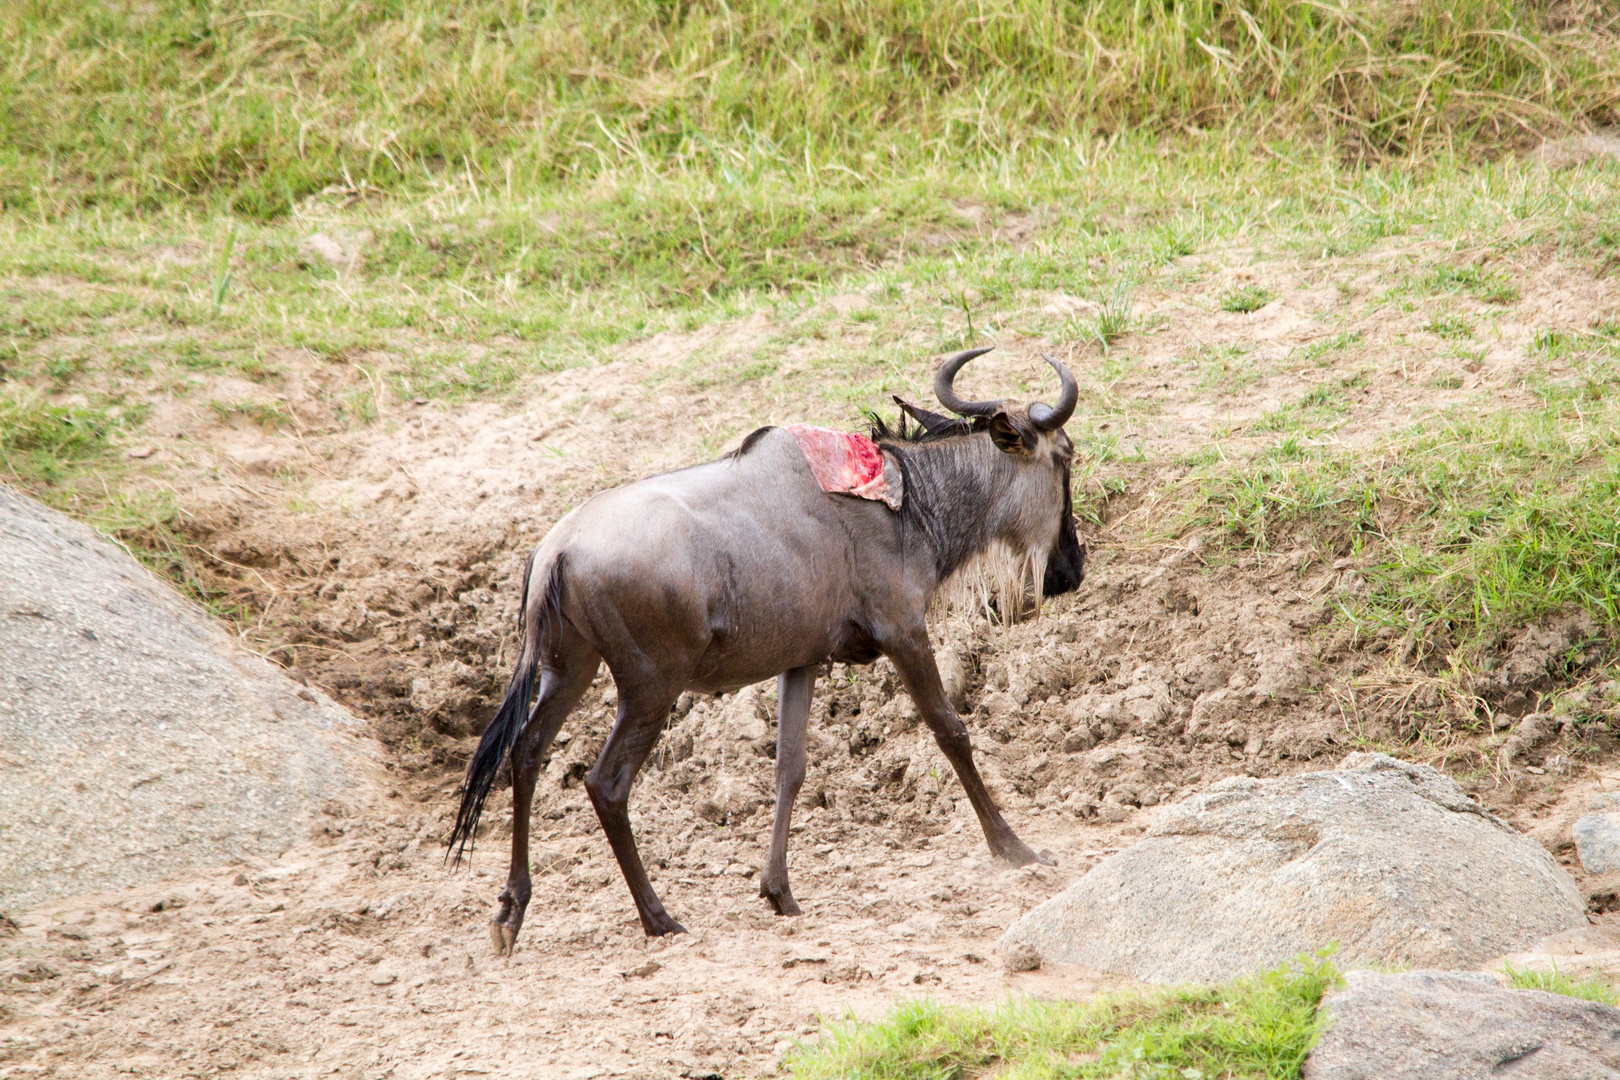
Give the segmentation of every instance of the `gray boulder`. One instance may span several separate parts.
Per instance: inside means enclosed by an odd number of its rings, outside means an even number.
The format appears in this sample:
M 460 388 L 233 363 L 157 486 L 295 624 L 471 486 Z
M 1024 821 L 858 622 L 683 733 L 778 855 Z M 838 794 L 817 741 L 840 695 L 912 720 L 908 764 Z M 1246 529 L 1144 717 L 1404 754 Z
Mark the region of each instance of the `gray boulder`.
M 1476 973 L 1419 971 L 1391 974 L 1360 971 L 1348 974 L 1345 987 L 1324 997 L 1328 1028 L 1304 1064 L 1303 1080 L 1482 1080 L 1489 1077 L 1512 1077 L 1518 1080 L 1620 1080 L 1620 1008 L 1541 991 L 1503 989 L 1492 976 Z
M 276 854 L 309 834 L 310 820 L 330 800 L 368 790 L 375 749 L 356 720 L 324 695 L 301 686 L 235 643 L 213 620 L 183 600 L 119 548 L 87 528 L 0 485 L 0 907 L 15 910 L 62 896 L 156 880 L 239 856 Z
M 1270 780 L 1231 778 L 1166 810 L 1138 843 L 1100 862 L 1070 888 L 1019 919 L 1002 938 L 1003 949 L 1027 941 L 1046 960 L 1073 963 L 1153 982 L 1214 981 L 1283 963 L 1295 955 L 1338 942 L 1341 963 L 1468 968 L 1585 921 L 1585 904 L 1576 884 L 1540 845 L 1491 815 L 1439 771 L 1379 754 L 1352 754 L 1335 770 Z
M 1582 866 L 1589 874 L 1602 875 L 1620 871 L 1620 801 L 1614 793 L 1605 793 L 1592 798 L 1589 808 L 1592 812 L 1583 815 L 1577 819 L 1572 828 L 1572 832 Z

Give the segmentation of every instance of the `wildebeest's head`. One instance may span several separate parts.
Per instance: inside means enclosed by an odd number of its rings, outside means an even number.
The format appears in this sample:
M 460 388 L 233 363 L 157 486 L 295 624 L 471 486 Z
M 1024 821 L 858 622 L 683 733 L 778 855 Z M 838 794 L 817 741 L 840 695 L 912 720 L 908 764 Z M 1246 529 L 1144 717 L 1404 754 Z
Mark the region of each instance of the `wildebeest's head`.
M 937 371 L 933 390 L 941 403 L 962 419 L 934 413 L 896 399 L 904 411 L 921 425 L 930 441 L 958 436 L 986 435 L 993 450 L 993 483 L 977 494 L 993 550 L 1036 577 L 1041 595 L 1056 595 L 1075 590 L 1083 580 L 1085 551 L 1077 536 L 1071 501 L 1070 474 L 1074 445 L 1062 428 L 1075 410 L 1079 391 L 1073 375 L 1059 361 L 1044 357 L 1059 376 L 1062 388 L 1058 403 L 965 400 L 956 393 L 953 381 L 964 364 L 990 349 L 978 347 L 949 357 Z

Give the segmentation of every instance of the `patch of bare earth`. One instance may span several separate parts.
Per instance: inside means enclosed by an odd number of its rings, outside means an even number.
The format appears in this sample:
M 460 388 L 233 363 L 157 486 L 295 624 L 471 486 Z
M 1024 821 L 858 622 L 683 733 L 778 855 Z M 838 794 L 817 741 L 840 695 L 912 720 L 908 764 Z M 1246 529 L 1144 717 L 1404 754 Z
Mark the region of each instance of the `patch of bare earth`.
M 392 752 L 391 816 L 364 818 L 337 804 L 309 841 L 279 858 L 153 889 L 75 898 L 18 915 L 15 933 L 0 925 L 0 1069 L 7 1075 L 460 1076 L 520 1072 L 560 1076 L 760 1075 L 774 1071 L 783 1049 L 847 1007 L 867 1016 L 908 995 L 986 1002 L 1009 991 L 1078 994 L 1110 983 L 1106 976 L 1070 970 L 1006 976 L 990 950 L 1003 927 L 1142 831 L 1159 806 L 1232 774 L 1269 775 L 1330 766 L 1358 740 L 1399 740 L 1410 701 L 1377 691 L 1408 678 L 1390 641 L 1353 644 L 1333 625 L 1331 600 L 1362 587 L 1345 551 L 1233 555 L 1198 530 L 1170 536 L 1172 497 L 1192 458 L 1217 443 L 1236 456 L 1276 439 L 1253 422 L 1325 381 L 1362 373 L 1340 424 L 1314 436 L 1358 447 L 1449 404 L 1495 409 L 1530 400 L 1524 379 L 1557 371 L 1525 348 L 1537 328 L 1584 328 L 1614 312 L 1613 285 L 1547 258 L 1514 271 L 1524 296 L 1509 306 L 1447 301 L 1485 330 L 1469 355 L 1424 328 L 1428 314 L 1376 301 L 1395 270 L 1464 258 L 1442 249 L 1389 247 L 1355 259 L 1307 261 L 1219 253 L 1180 261 L 1180 282 L 1134 297 L 1141 327 L 1104 356 L 1094 344 L 1066 348 L 1086 384 L 1072 429 L 1083 447 L 1115 441 L 1126 491 L 1090 486 L 1101 524 L 1084 530 L 1093 555 L 1086 584 L 1035 621 L 1005 629 L 956 613 L 936 625 L 990 785 L 1024 838 L 1057 854 L 1058 867 L 1008 871 L 990 862 L 962 794 L 886 666 L 833 670 L 817 684 L 810 775 L 796 820 L 790 865 L 804 918 L 774 919 L 755 895 L 770 811 L 773 689 L 765 686 L 720 700 L 684 697 L 636 790 L 631 811 L 657 888 L 690 936 L 646 942 L 579 782 L 609 726 L 613 688 L 604 675 L 560 736 L 536 798 L 535 893 L 515 958 L 493 959 L 484 927 L 505 873 L 506 794 L 492 799 L 470 871 L 441 861 L 461 767 L 510 672 L 520 561 L 555 519 L 596 490 L 713 455 L 759 423 L 836 418 L 768 383 L 701 388 L 699 357 L 747 358 L 778 331 L 766 318 L 638 343 L 600 366 L 539 377 L 510 404 L 449 407 L 380 395 L 381 417 L 354 431 L 337 422 L 320 363 L 289 352 L 275 388 L 247 382 L 161 402 L 150 424 L 152 480 L 175 491 L 212 587 L 246 605 L 248 637 L 373 720 Z M 1589 746 L 1578 760 L 1557 730 L 1529 734 L 1503 760 L 1500 733 L 1456 737 L 1436 764 L 1499 762 L 1467 783 L 1571 864 L 1567 823 L 1613 767 L 1614 746 Z M 1548 625 L 1518 641 L 1498 703 L 1510 719 L 1530 712 L 1568 633 Z M 1009 338 L 963 379 L 979 397 L 1031 375 L 1038 341 Z M 281 404 L 293 420 L 272 432 L 206 408 L 210 394 Z M 1251 283 L 1280 297 L 1248 316 L 1216 311 L 1219 295 Z M 911 374 L 920 394 L 933 362 L 920 349 Z M 1084 313 L 1074 298 L 1047 295 L 1039 305 Z

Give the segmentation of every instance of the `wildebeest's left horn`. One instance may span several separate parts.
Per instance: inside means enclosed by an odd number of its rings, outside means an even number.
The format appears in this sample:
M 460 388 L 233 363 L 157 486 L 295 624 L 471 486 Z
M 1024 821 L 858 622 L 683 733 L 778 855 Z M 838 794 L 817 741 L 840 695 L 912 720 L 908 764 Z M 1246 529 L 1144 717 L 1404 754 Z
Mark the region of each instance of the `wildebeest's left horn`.
M 971 349 L 958 353 L 946 359 L 937 372 L 934 382 L 934 390 L 937 398 L 947 408 L 963 416 L 980 417 L 992 416 L 1000 407 L 1000 401 L 986 401 L 978 402 L 968 401 L 958 396 L 953 389 L 954 378 L 962 366 L 971 360 L 992 350 L 992 346 Z
M 1048 355 L 1041 355 L 1057 373 L 1062 385 L 1062 395 L 1056 407 L 1051 407 L 1039 402 L 1029 405 L 1028 413 L 1031 423 L 1043 431 L 1053 431 L 1062 427 L 1073 414 L 1078 401 L 1078 387 L 1075 379 L 1065 366 Z

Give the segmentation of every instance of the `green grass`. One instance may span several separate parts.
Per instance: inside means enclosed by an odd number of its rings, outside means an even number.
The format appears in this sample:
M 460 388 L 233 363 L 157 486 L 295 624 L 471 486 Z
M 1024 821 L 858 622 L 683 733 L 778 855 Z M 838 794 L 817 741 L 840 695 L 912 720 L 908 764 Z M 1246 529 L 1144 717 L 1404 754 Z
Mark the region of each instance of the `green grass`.
M 1613 1006 L 1620 1005 L 1620 994 L 1613 985 L 1595 976 L 1591 976 L 1578 980 L 1557 970 L 1543 971 L 1520 969 L 1507 965 L 1503 969 L 1512 988 L 1539 990 Z
M 1302 350 L 1301 360 L 1320 366 L 1324 366 L 1332 362 L 1334 353 L 1356 347 L 1363 343 L 1364 337 L 1362 331 L 1348 331 L 1313 342 Z
M 1126 294 L 1127 290 L 1123 287 L 1115 290 L 1101 306 L 1099 311 L 1086 328 L 1085 336 L 1095 339 L 1106 349 L 1131 330 L 1135 322 L 1132 303 Z
M 1368 380 L 1365 371 L 1318 385 L 1293 401 L 1263 414 L 1250 428 L 1256 432 L 1280 432 L 1309 430 L 1329 423 L 1348 412 L 1352 392 L 1366 385 Z
M 787 1060 L 790 1073 L 801 1080 L 931 1080 L 991 1076 L 1013 1080 L 1137 1077 L 1182 1080 L 1294 1080 L 1321 1029 L 1317 1008 L 1324 992 L 1340 982 L 1333 964 L 1318 956 L 1254 977 L 1215 986 L 1109 996 L 1088 1003 L 1024 1000 L 989 1010 L 945 1007 L 927 1000 L 905 1003 L 874 1024 L 849 1021 L 831 1026 L 819 1044 L 800 1049 Z
M 1441 337 L 1451 339 L 1468 339 L 1473 337 L 1473 328 L 1467 319 L 1457 316 L 1435 316 L 1424 329 Z
M 138 417 L 125 412 L 115 416 L 105 408 L 54 405 L 31 389 L 0 386 L 0 463 L 4 473 L 25 481 L 49 486 L 90 465 L 103 463 L 116 447 L 119 432 Z
M 1483 271 L 1479 266 L 1439 266 L 1430 276 L 1427 283 L 1432 292 L 1465 292 L 1487 303 L 1503 305 L 1515 302 L 1519 297 L 1519 290 L 1498 271 L 1491 272 Z
M 1459 408 L 1401 431 L 1362 453 L 1319 448 L 1261 458 L 1243 467 L 1219 470 L 1207 466 L 1199 482 L 1203 519 L 1219 524 L 1234 541 L 1264 550 L 1309 539 L 1337 554 L 1365 553 L 1368 589 L 1342 604 L 1342 614 L 1357 626 L 1392 626 L 1417 635 L 1429 653 L 1488 664 L 1490 652 L 1512 629 L 1528 621 L 1565 610 L 1586 610 L 1605 626 L 1620 622 L 1620 464 L 1620 408 L 1612 392 L 1620 375 L 1603 351 L 1573 379 L 1540 387 L 1541 406 L 1481 415 L 1475 408 Z M 1302 401 L 1289 415 L 1307 412 Z
M 1233 289 L 1223 294 L 1219 300 L 1219 307 L 1222 311 L 1238 313 L 1250 313 L 1258 310 L 1275 299 L 1275 294 L 1261 286 L 1252 284 Z
M 1550 116 L 1606 115 L 1620 82 L 1615 46 L 1596 10 L 1548 20 L 1506 0 L 1339 5 L 1106 2 L 1068 7 L 1033 2 L 764 0 L 725 4 L 598 0 L 586 5 L 524 0 L 473 0 L 450 7 L 421 0 L 115 5 L 18 0 L 0 19 L 0 203 L 51 217 L 82 207 L 148 211 L 185 200 L 268 221 L 329 187 L 354 200 L 449 186 L 471 198 L 623 176 L 702 180 L 722 190 L 758 191 L 764 176 L 811 189 L 886 186 L 944 159 L 972 171 L 1063 158 L 1082 165 L 1092 143 L 1128 129 L 1159 134 L 1245 125 L 1256 131 L 1305 130 L 1334 140 L 1359 159 L 1511 142 Z M 684 235 L 697 221 L 675 199 L 651 199 L 645 209 L 674 217 Z

